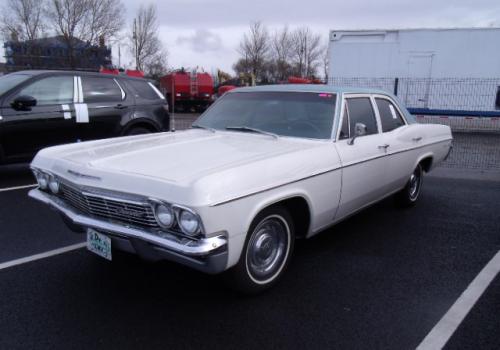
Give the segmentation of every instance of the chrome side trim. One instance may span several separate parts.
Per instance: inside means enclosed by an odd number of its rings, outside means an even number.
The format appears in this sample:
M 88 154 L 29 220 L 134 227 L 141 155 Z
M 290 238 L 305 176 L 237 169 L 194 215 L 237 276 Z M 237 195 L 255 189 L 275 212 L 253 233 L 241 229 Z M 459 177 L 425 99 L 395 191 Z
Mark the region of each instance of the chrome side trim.
M 205 256 L 216 250 L 218 250 L 222 247 L 227 246 L 227 238 L 222 235 L 195 240 L 190 240 L 185 238 L 177 239 L 174 236 L 166 238 L 153 235 L 138 229 L 124 225 L 117 224 L 84 216 L 78 213 L 65 204 L 63 200 L 45 193 L 38 189 L 34 189 L 29 192 L 29 196 L 54 208 L 66 216 L 76 224 L 89 228 L 106 231 L 127 237 L 139 239 L 147 242 L 159 247 L 173 251 L 188 256 Z
M 311 175 L 298 179 L 285 183 L 274 186 L 254 192 L 230 199 L 214 203 L 209 206 L 213 207 L 218 206 L 232 202 L 241 199 L 268 191 L 291 184 L 306 180 L 315 177 L 338 170 L 342 170 L 342 169 L 363 163 L 401 153 L 407 152 L 437 144 L 450 141 L 453 139 L 446 139 L 443 140 L 419 146 L 381 155 L 355 162 L 350 163 L 345 165 L 340 165 L 331 169 L 315 174 Z

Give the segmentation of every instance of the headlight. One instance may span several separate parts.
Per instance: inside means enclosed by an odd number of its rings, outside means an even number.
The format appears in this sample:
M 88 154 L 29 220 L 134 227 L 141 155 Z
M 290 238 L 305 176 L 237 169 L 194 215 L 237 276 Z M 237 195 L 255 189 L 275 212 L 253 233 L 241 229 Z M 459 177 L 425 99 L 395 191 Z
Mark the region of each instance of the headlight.
M 49 180 L 49 175 L 37 170 L 34 170 L 34 174 L 36 178 L 38 185 L 41 188 L 39 189 L 45 190 L 48 188 Z
M 194 235 L 199 232 L 200 227 L 200 223 L 198 217 L 193 213 L 189 211 L 185 210 L 181 210 L 179 217 L 179 225 L 184 234 L 190 235 Z
M 164 204 L 156 204 L 154 210 L 154 212 L 156 220 L 161 227 L 165 228 L 169 228 L 173 225 L 174 221 L 174 215 L 173 211 L 171 207 Z
M 60 189 L 59 183 L 55 177 L 54 176 L 50 176 L 48 186 L 53 194 L 58 194 Z

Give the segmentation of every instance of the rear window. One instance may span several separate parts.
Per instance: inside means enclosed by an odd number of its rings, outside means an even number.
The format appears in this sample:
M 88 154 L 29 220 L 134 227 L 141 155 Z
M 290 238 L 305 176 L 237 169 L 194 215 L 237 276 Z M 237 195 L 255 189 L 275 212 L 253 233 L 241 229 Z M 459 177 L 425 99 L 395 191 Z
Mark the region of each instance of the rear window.
M 118 102 L 122 101 L 122 91 L 114 79 L 97 77 L 88 77 L 82 76 L 82 84 L 84 99 L 85 103 L 108 102 Z
M 394 105 L 390 101 L 386 99 L 376 98 L 376 102 L 379 112 L 382 125 L 383 132 L 388 132 L 393 130 L 404 125 L 405 124 L 400 114 Z
M 127 83 L 132 86 L 134 90 L 136 93 L 136 97 L 139 97 L 143 99 L 152 100 L 157 100 L 164 99 L 163 95 L 149 82 L 145 81 L 137 80 L 128 80 Z

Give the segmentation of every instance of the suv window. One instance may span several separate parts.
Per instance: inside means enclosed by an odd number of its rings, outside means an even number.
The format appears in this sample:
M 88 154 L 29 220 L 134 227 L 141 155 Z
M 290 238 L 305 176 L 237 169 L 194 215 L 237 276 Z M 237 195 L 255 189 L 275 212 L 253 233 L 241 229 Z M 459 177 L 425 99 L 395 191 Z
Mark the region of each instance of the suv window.
M 25 74 L 8 74 L 4 76 L 0 76 L 0 95 L 4 94 L 6 92 L 11 89 L 13 89 L 17 85 L 31 78 L 31 75 Z
M 146 81 L 134 80 L 128 80 L 127 83 L 131 85 L 135 91 L 136 92 L 136 96 L 144 99 L 151 100 L 156 100 L 163 99 L 160 92 L 155 91 L 154 86 L 150 83 Z
M 37 101 L 37 106 L 60 104 L 67 104 L 73 102 L 73 76 L 52 76 L 54 77 L 49 77 L 38 80 L 24 88 L 15 97 L 24 95 L 34 97 Z
M 85 103 L 107 102 L 118 102 L 122 101 L 122 91 L 119 86 L 114 80 L 115 79 L 96 77 L 89 77 L 81 76 L 82 83 L 83 95 Z
M 353 97 L 346 100 L 349 123 L 350 130 L 355 130 L 355 123 L 362 123 L 366 125 L 366 135 L 374 134 L 378 133 L 376 119 L 374 111 L 369 97 Z M 353 135 L 349 135 L 350 138 Z
M 388 132 L 405 125 L 405 124 L 400 114 L 396 108 L 393 103 L 386 99 L 380 98 L 375 98 L 376 102 L 379 112 L 381 120 L 382 128 L 383 132 Z

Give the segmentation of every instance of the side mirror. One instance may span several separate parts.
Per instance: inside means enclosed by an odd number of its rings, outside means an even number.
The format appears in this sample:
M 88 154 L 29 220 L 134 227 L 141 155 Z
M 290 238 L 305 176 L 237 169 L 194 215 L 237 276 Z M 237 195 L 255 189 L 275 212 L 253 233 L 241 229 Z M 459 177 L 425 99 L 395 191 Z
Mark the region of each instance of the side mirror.
M 37 105 L 37 101 L 34 97 L 25 95 L 22 95 L 15 98 L 11 105 L 15 110 L 30 111 L 32 106 L 33 107 Z
M 354 130 L 354 134 L 353 136 L 348 142 L 349 145 L 353 145 L 356 138 L 360 136 L 363 136 L 367 134 L 367 128 L 365 124 L 361 123 L 356 123 L 355 126 Z

